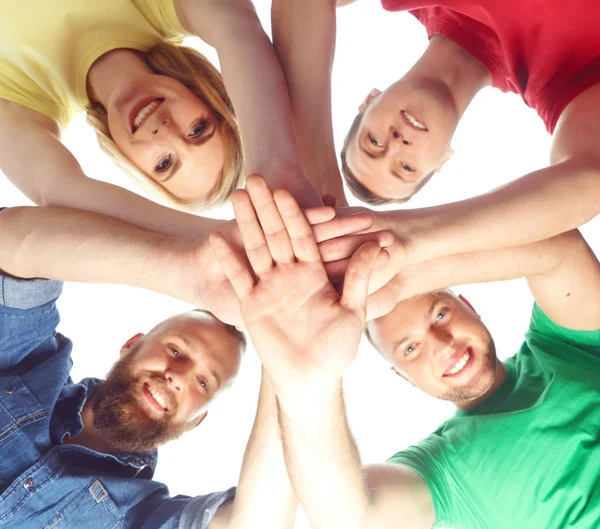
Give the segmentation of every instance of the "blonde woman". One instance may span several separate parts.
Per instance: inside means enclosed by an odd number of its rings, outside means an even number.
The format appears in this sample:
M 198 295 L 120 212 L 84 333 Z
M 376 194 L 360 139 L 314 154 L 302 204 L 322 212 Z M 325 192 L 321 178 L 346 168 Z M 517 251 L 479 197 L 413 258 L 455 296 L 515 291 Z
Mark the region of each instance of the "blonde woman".
M 260 171 L 274 187 L 287 186 L 305 204 L 319 201 L 316 194 L 304 179 L 292 127 L 285 83 L 270 43 L 249 0 L 105 0 L 96 3 L 85 0 L 61 0 L 57 2 L 0 0 L 0 170 L 36 204 L 68 207 L 102 213 L 163 234 L 198 234 L 215 227 L 213 222 L 167 209 L 118 187 L 87 178 L 73 156 L 60 142 L 60 132 L 75 114 L 86 112 L 104 150 L 132 175 L 153 199 L 179 209 L 196 209 L 224 202 L 233 190 L 243 184 L 244 174 Z M 197 51 L 180 45 L 185 35 L 196 35 L 217 49 L 224 77 Z M 245 169 L 242 163 L 242 144 L 245 157 Z

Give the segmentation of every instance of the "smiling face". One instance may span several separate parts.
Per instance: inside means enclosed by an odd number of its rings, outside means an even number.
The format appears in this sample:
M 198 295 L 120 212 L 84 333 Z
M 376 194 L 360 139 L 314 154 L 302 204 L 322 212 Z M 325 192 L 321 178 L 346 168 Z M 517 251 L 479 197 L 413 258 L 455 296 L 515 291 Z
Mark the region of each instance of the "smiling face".
M 107 106 L 108 124 L 112 139 L 127 158 L 175 197 L 185 202 L 206 201 L 218 187 L 221 180 L 225 154 L 225 147 L 220 128 L 220 121 L 211 108 L 180 82 L 170 77 L 148 73 L 135 77 L 112 94 Z
M 455 106 L 448 88 L 440 82 L 426 79 L 401 79 L 382 93 L 377 90 L 372 91 L 361 106 L 362 119 L 355 134 L 349 139 L 345 156 L 347 166 L 355 179 L 377 196 L 385 199 L 400 200 L 408 198 L 418 190 L 422 181 L 435 171 L 439 171 L 452 154 L 449 144 L 458 122 Z
M 493 387 L 498 366 L 493 339 L 477 314 L 469 305 L 449 292 L 444 291 L 416 298 L 399 303 L 391 313 L 369 324 L 370 338 L 384 357 L 388 360 L 399 374 L 431 396 L 439 399 L 448 400 L 460 405 L 481 397 Z
M 113 367 L 93 398 L 94 427 L 98 430 L 106 442 L 118 451 L 129 452 L 148 452 L 199 424 L 204 417 L 209 404 L 219 394 L 230 386 L 239 369 L 242 349 L 240 340 L 227 331 L 223 323 L 212 316 L 202 312 L 191 312 L 179 315 L 162 322 L 146 336 L 138 335 L 130 340 L 122 350 L 122 357 Z

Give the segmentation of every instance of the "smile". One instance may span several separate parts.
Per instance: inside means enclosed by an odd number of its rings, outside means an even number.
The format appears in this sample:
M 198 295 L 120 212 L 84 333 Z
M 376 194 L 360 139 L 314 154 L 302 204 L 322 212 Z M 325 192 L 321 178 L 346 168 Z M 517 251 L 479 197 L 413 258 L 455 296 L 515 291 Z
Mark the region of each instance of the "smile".
M 411 114 L 405 110 L 401 110 L 401 114 L 405 121 L 412 127 L 418 130 L 423 131 L 429 131 L 426 125 L 418 120 L 418 119 Z
M 147 99 L 143 100 L 132 109 L 130 116 L 131 132 L 135 133 L 143 124 L 160 106 L 163 102 L 165 98 L 155 98 L 149 101 Z
M 162 413 L 168 410 L 167 404 L 167 400 L 165 396 L 161 391 L 145 382 L 143 388 L 144 397 L 151 407 Z
M 471 348 L 468 348 L 452 366 L 445 372 L 443 376 L 455 375 L 464 369 L 470 359 L 472 355 Z

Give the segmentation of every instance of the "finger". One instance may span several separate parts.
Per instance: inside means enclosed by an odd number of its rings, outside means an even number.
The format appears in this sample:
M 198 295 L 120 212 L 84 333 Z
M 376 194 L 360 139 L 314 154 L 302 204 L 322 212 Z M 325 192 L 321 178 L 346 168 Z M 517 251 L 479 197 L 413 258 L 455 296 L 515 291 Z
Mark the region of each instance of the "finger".
M 335 208 L 337 200 L 336 200 L 335 196 L 334 196 L 330 194 L 327 194 L 322 197 L 323 204 L 326 206 L 330 206 L 334 208 Z
M 378 243 L 380 247 L 387 247 L 394 243 L 394 235 L 388 230 L 381 231 L 357 235 L 348 235 L 334 239 L 328 240 L 319 244 L 319 249 L 323 262 L 330 262 L 351 257 L 357 250 L 360 246 L 368 242 L 374 242 Z
M 336 212 L 334 208 L 327 206 L 316 206 L 318 207 L 306 208 L 302 210 L 309 223 L 311 226 L 316 225 L 327 222 L 335 218 Z
M 252 290 L 254 285 L 254 281 L 250 271 L 240 257 L 232 248 L 221 232 L 212 232 L 209 236 L 209 240 L 212 250 L 228 280 L 229 280 L 238 298 L 241 299 L 248 295 Z
M 351 258 L 347 258 L 336 261 L 325 263 L 325 268 L 329 279 L 332 283 L 340 281 L 344 278 L 350 259 Z M 375 262 L 374 271 L 383 268 L 389 264 L 390 256 L 388 252 L 384 250 L 379 253 Z
M 385 315 L 392 311 L 400 299 L 400 285 L 392 281 L 391 281 L 372 294 L 367 297 L 367 312 L 366 321 L 369 321 Z
M 342 306 L 364 318 L 366 307 L 366 300 L 368 292 L 368 285 L 377 257 L 381 251 L 379 245 L 374 242 L 368 242 L 360 247 L 353 256 L 350 261 L 345 275 L 342 296 L 340 302 Z
M 273 197 L 272 193 L 263 177 L 256 175 L 250 175 L 247 180 L 246 187 L 262 229 L 268 247 L 271 255 L 275 263 L 286 263 L 293 262 L 295 259 L 290 239 L 285 226 Z
M 310 225 L 304 216 L 297 203 L 289 192 L 284 189 L 277 189 L 274 195 L 274 198 L 290 238 L 292 247 L 297 260 L 309 262 L 321 262 L 319 250 Z
M 231 199 L 237 223 L 248 258 L 255 274 L 259 276 L 271 270 L 273 266 L 273 262 L 272 257 L 261 227 L 250 198 L 248 194 L 245 190 L 237 190 L 232 194 Z
M 370 213 L 361 213 L 344 217 L 339 217 L 324 223 L 313 225 L 313 232 L 318 243 L 331 239 L 349 234 L 360 232 L 369 229 L 373 223 L 373 219 Z M 316 223 L 311 223 L 311 225 Z

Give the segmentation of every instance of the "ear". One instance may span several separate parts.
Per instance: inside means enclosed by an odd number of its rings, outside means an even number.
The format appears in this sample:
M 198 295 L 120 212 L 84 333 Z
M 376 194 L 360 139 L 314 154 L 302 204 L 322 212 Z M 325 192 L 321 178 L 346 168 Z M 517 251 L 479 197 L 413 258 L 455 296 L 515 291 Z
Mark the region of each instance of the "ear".
M 137 334 L 131 337 L 122 347 L 120 351 L 120 356 L 123 356 L 131 350 L 135 345 L 144 335 L 144 333 L 137 333 Z
M 381 91 L 375 88 L 369 92 L 369 93 L 359 107 L 359 111 L 361 114 L 365 111 L 368 106 L 372 101 L 374 99 L 381 94 Z
M 478 314 L 471 303 L 461 294 L 459 294 L 458 297 L 462 302 L 466 305 L 476 314 Z
M 451 158 L 454 153 L 454 150 L 449 146 L 447 150 L 442 159 L 438 165 L 435 170 L 436 173 L 440 172 L 445 163 Z

